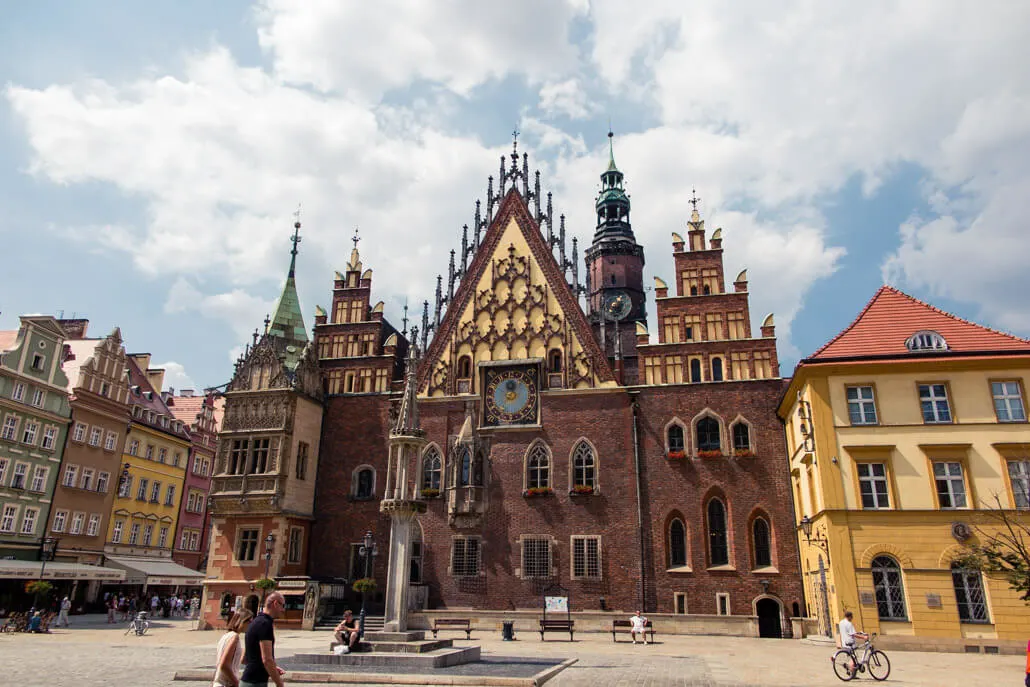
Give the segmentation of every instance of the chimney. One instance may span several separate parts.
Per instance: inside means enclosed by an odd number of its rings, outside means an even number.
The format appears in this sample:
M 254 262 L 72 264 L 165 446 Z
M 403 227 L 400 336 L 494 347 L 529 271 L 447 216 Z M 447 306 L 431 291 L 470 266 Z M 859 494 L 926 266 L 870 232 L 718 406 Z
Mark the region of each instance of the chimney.
M 65 333 L 67 340 L 80 340 L 86 338 L 89 321 L 88 319 L 58 319 L 57 321 Z
M 179 396 L 188 398 L 194 396 L 194 389 L 183 389 L 179 391 Z
M 147 353 L 134 353 L 129 355 L 136 363 L 140 370 L 145 372 L 148 369 L 151 358 L 151 354 Z
M 146 369 L 146 376 L 148 381 L 157 393 L 161 393 L 163 386 L 165 371 L 164 369 L 156 368 L 154 369 Z

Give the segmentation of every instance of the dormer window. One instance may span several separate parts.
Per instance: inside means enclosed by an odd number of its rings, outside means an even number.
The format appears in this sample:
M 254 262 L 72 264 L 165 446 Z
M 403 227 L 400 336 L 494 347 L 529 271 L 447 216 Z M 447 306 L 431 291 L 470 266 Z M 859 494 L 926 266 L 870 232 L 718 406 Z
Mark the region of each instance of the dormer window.
M 923 330 L 917 332 L 907 339 L 905 343 L 907 349 L 911 351 L 941 351 L 948 350 L 947 344 L 944 338 L 938 332 L 930 330 Z

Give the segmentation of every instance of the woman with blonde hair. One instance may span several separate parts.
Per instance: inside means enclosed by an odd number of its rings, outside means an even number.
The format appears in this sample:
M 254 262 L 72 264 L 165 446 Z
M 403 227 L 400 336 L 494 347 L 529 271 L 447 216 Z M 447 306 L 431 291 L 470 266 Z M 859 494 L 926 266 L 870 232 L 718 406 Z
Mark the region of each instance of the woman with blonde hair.
M 240 637 L 254 617 L 253 612 L 246 608 L 242 608 L 234 614 L 227 624 L 227 631 L 220 639 L 217 646 L 216 671 L 212 687 L 239 687 L 240 679 L 240 668 L 244 651 L 244 644 Z

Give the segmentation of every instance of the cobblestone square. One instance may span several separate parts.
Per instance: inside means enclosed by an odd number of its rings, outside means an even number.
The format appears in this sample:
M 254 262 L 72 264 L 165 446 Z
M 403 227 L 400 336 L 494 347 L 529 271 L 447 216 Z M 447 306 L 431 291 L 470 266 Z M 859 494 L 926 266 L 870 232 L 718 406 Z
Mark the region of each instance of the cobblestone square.
M 660 636 L 652 645 L 612 644 L 610 634 L 577 634 L 577 642 L 543 641 L 526 632 L 515 642 L 503 642 L 498 635 L 481 633 L 473 641 L 481 645 L 486 660 L 507 657 L 574 659 L 578 661 L 546 683 L 551 687 L 620 687 L 624 685 L 674 685 L 708 687 L 810 687 L 839 684 L 830 667 L 830 649 L 795 641 L 702 636 Z M 0 658 L 4 684 L 53 687 L 160 686 L 203 684 L 172 681 L 176 671 L 212 666 L 219 633 L 194 631 L 186 620 L 157 620 L 144 638 L 124 634 L 125 624 L 106 625 L 100 616 L 72 617 L 73 626 L 44 635 L 0 634 Z M 933 687 L 957 687 L 971 685 L 1016 685 L 1022 682 L 1024 659 L 1020 656 L 997 656 L 891 651 L 892 672 L 886 684 Z M 282 658 L 294 653 L 324 651 L 330 638 L 324 633 L 282 631 L 277 634 L 277 654 Z M 873 682 L 865 676 L 858 684 Z

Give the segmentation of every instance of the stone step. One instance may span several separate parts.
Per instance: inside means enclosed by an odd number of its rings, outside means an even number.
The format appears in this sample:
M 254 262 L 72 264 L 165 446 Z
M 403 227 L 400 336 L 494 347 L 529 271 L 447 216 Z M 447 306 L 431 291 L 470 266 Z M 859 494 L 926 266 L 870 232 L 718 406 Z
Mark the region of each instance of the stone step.
M 392 652 L 351 653 L 342 655 L 328 654 L 296 654 L 285 659 L 281 664 L 289 670 L 303 670 L 303 665 L 373 666 L 407 666 L 423 669 L 446 667 L 480 660 L 480 646 L 458 647 L 440 648 L 424 653 Z
M 421 641 L 425 639 L 426 631 L 416 630 L 401 632 L 369 631 L 366 627 L 366 631 L 363 638 L 370 642 L 396 642 Z
M 395 641 L 381 641 L 369 640 L 373 651 L 377 653 L 428 653 L 440 649 L 450 648 L 454 645 L 452 640 Z

